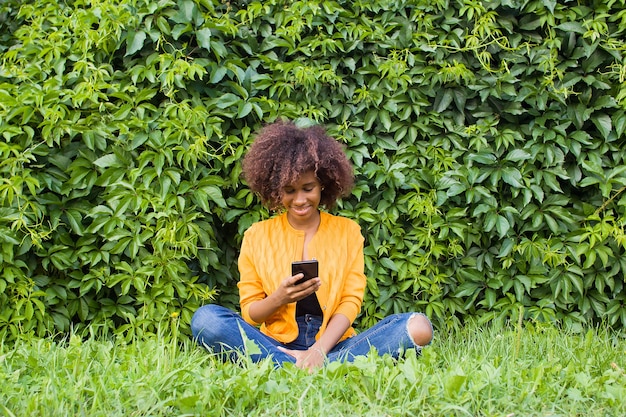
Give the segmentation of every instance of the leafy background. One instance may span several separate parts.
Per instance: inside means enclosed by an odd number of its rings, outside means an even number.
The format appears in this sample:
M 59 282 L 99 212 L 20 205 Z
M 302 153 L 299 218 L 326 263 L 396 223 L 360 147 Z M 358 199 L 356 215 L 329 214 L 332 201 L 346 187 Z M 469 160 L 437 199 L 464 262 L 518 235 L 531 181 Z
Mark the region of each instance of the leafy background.
M 259 126 L 281 117 L 325 125 L 346 147 L 358 180 L 353 194 L 336 211 L 360 222 L 364 232 L 368 290 L 359 324 L 366 327 L 392 312 L 419 310 L 428 313 L 439 327 L 459 325 L 469 315 L 482 321 L 530 319 L 578 325 L 600 321 L 619 327 L 626 325 L 624 208 L 626 204 L 625 132 L 626 128 L 625 1 L 492 0 L 332 1 L 104 0 L 6 0 L 0 4 L 0 333 L 5 337 L 87 330 L 132 337 L 152 332 L 173 317 L 187 324 L 196 307 L 212 300 L 236 309 L 236 257 L 243 230 L 268 214 L 242 183 L 240 161 Z

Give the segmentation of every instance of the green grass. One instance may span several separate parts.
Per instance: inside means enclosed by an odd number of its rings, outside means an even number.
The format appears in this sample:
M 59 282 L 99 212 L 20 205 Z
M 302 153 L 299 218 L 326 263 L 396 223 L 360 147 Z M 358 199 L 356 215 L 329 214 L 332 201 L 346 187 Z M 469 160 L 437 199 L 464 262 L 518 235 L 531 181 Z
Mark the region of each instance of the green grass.
M 360 416 L 619 416 L 626 415 L 626 346 L 624 334 L 602 329 L 573 333 L 542 325 L 525 324 L 524 328 L 467 326 L 464 330 L 447 334 L 439 331 L 432 345 L 417 359 L 413 354 L 396 363 L 388 358 L 369 357 L 352 364 L 332 364 L 313 374 L 288 366 L 274 371 L 269 363 L 222 364 L 188 341 L 177 349 L 163 338 L 137 341 L 131 344 L 73 337 L 64 344 L 47 339 L 25 340 L 0 345 L 0 415 L 13 416 Z

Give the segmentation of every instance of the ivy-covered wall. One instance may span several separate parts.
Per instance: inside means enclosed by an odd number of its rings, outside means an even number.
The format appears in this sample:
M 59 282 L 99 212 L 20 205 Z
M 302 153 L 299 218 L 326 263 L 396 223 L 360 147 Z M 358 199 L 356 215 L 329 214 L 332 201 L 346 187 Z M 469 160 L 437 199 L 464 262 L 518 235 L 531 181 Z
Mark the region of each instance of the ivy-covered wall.
M 42 335 L 90 327 L 92 332 L 117 332 L 129 337 L 159 330 L 159 325 L 179 316 L 184 332 L 194 308 L 211 299 L 236 308 L 236 259 L 242 231 L 268 214 L 240 180 L 240 161 L 259 126 L 281 117 L 322 124 L 346 146 L 358 179 L 353 196 L 342 203 L 336 212 L 357 220 L 363 227 L 369 288 L 359 324 L 366 326 L 392 312 L 418 309 L 430 315 L 438 326 L 455 325 L 470 314 L 483 320 L 524 318 L 575 323 L 603 321 L 616 326 L 626 326 L 625 281 L 626 129 L 625 1 L 505 0 L 232 1 L 210 0 L 4 0 L 0 8 L 0 333 L 11 338 L 23 333 Z

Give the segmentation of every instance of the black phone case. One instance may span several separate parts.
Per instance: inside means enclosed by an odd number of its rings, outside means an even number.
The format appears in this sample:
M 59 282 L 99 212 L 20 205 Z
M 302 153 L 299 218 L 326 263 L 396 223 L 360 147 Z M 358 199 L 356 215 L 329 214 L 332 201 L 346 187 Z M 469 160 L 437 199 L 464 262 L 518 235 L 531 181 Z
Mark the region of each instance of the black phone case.
M 314 278 L 318 276 L 318 260 L 307 260 L 305 261 L 297 261 L 292 263 L 292 276 L 300 273 L 304 273 L 304 277 L 296 282 L 296 285 L 300 284 L 310 279 Z

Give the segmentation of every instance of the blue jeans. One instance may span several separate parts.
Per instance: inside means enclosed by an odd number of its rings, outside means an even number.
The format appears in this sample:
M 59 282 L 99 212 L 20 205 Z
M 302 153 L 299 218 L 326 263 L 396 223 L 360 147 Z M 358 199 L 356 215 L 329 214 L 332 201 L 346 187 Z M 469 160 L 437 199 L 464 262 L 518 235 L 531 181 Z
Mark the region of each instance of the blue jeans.
M 278 346 L 296 350 L 305 350 L 313 344 L 322 322 L 322 317 L 308 315 L 297 317 L 299 336 L 292 342 L 284 344 L 260 332 L 260 330 L 244 321 L 240 315 L 224 307 L 217 305 L 205 305 L 196 311 L 191 322 L 191 328 L 194 338 L 200 345 L 224 356 L 224 359 L 236 360 L 240 354 L 247 354 L 255 363 L 269 357 L 278 365 L 287 362 L 296 363 L 295 358 L 279 350 Z M 407 349 L 421 350 L 421 346 L 416 345 L 408 332 L 407 323 L 413 315 L 422 313 L 404 313 L 389 316 L 364 332 L 340 342 L 327 354 L 328 361 L 352 361 L 355 357 L 368 354 L 373 347 L 379 355 L 389 354 L 396 359 Z M 260 353 L 246 352 L 246 342 L 242 334 L 259 348 Z

